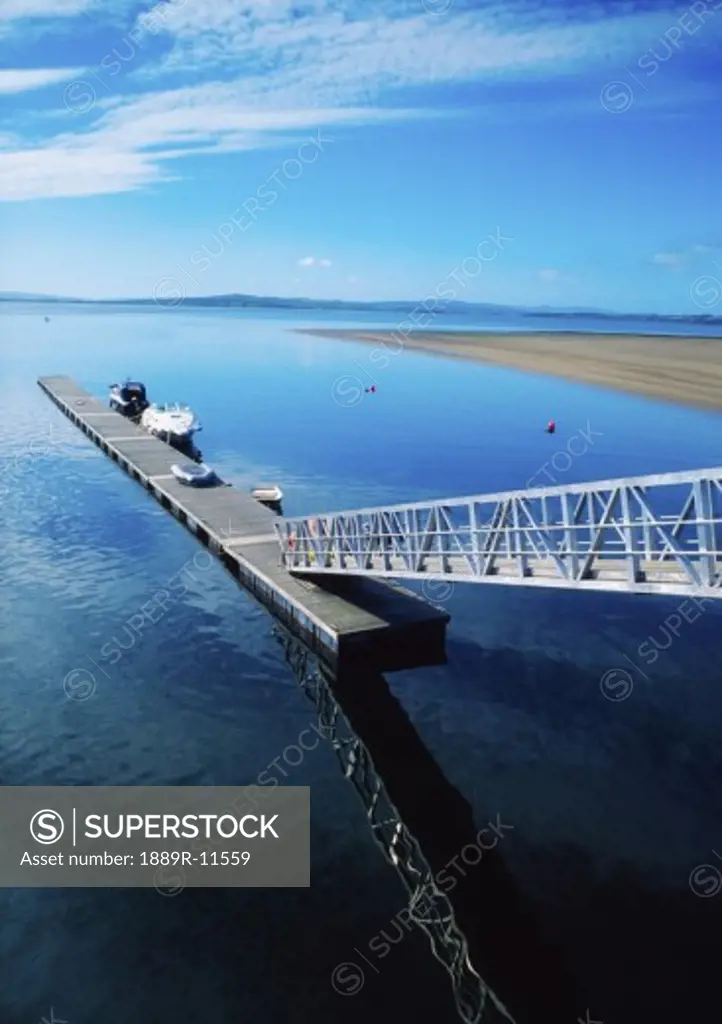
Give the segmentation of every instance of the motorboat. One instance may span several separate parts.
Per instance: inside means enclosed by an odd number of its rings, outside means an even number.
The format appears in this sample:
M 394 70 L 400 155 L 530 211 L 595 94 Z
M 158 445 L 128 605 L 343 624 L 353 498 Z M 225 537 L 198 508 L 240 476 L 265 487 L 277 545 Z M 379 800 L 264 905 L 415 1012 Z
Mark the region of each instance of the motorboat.
M 281 502 L 283 498 L 283 493 L 277 485 L 270 485 L 268 486 L 261 486 L 252 490 L 251 494 L 253 498 L 265 504 L 277 504 Z
M 185 484 L 191 486 L 203 486 L 216 485 L 220 482 L 214 470 L 204 463 L 187 463 L 183 464 L 175 464 L 171 466 L 171 471 L 176 479 Z
M 147 399 L 145 386 L 141 382 L 127 380 L 122 384 L 114 384 L 110 386 L 109 403 L 110 407 L 124 416 L 131 418 L 139 416 L 147 409 L 149 404 Z
M 151 434 L 171 444 L 180 445 L 189 443 L 195 433 L 202 429 L 199 421 L 195 414 L 188 406 L 175 403 L 173 404 L 153 404 L 148 406 L 143 413 L 141 419 L 141 426 Z

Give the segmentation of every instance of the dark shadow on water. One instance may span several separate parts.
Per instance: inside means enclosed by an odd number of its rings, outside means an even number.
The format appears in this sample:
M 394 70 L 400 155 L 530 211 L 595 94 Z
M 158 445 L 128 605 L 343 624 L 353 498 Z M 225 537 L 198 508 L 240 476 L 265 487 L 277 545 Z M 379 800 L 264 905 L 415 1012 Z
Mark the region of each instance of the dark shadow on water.
M 550 817 L 559 813 L 559 794 L 544 789 L 545 749 L 554 763 L 556 742 L 582 740 L 590 760 L 577 782 L 569 780 L 581 808 L 584 799 L 604 798 L 604 834 L 580 834 L 578 843 L 554 842 L 553 830 L 542 847 L 520 837 L 523 848 L 514 876 L 527 878 L 544 935 L 560 949 L 584 996 L 579 1017 L 584 1023 L 587 1006 L 592 1020 L 613 1024 L 675 1024 L 707 1019 L 710 1007 L 719 1005 L 720 936 L 722 932 L 722 861 L 714 855 L 721 833 L 722 755 L 716 742 L 722 717 L 713 640 L 719 625 L 709 618 L 686 650 L 677 649 L 649 680 L 635 673 L 633 695 L 620 706 L 604 698 L 600 684 L 606 665 L 595 675 L 567 659 L 550 657 L 542 651 L 487 650 L 467 641 L 449 642 L 449 660 L 463 697 L 457 714 L 473 715 L 475 706 L 495 707 L 493 721 L 508 722 L 510 713 L 529 725 L 518 742 L 538 743 L 542 778 L 535 790 L 540 801 L 548 801 Z M 664 802 L 653 798 L 649 827 L 661 844 L 650 843 L 648 867 L 642 850 L 633 862 L 612 854 L 616 832 L 625 851 L 625 829 L 643 830 L 638 793 L 630 800 L 626 787 L 636 784 L 635 769 L 659 789 Z M 690 812 L 683 822 L 690 849 L 688 864 L 679 849 L 675 808 Z M 490 795 L 504 782 L 491 777 L 475 788 Z M 601 782 L 591 769 L 597 761 L 608 766 Z M 491 912 L 494 919 L 504 912 L 501 899 Z M 602 870 L 594 838 L 605 851 Z M 660 808 L 668 808 L 668 817 L 659 822 Z M 508 750 L 510 765 L 521 752 Z M 669 838 L 670 854 L 665 853 L 665 832 Z
M 489 821 L 475 822 L 470 805 L 445 777 L 381 675 L 362 665 L 336 678 L 284 629 L 276 627 L 287 660 L 307 696 L 315 703 L 323 731 L 333 745 L 343 769 L 363 800 L 373 836 L 401 877 L 409 893 L 408 915 L 404 908 L 383 934 L 388 943 L 399 940 L 410 921 L 427 933 L 434 953 L 448 970 L 459 1015 L 464 1021 L 503 1020 L 507 1012 L 518 1024 L 536 1021 L 575 1022 L 586 1006 L 550 940 L 543 941 L 533 909 L 507 871 L 499 848 L 503 842 L 503 824 L 490 809 Z
M 192 440 L 185 442 L 168 441 L 169 446 L 173 448 L 194 463 L 199 464 L 203 462 L 203 455 Z
M 600 878 L 591 857 L 577 848 L 555 850 L 553 858 L 539 858 L 539 879 L 549 878 L 550 890 L 559 894 L 559 880 L 564 878 L 564 893 L 545 907 L 547 920 L 554 922 L 550 929 L 568 948 L 578 976 L 589 984 L 591 1019 L 617 1024 L 679 1024 L 717 1018 L 710 1008 L 719 1006 L 720 936 L 722 932 L 722 876 L 714 874 L 722 865 L 708 865 L 696 876 L 694 870 L 674 888 L 647 875 L 638 866 L 620 865 L 609 878 Z M 691 888 L 695 878 L 699 878 L 698 888 L 708 894 L 701 896 Z
M 603 876 L 583 839 L 575 846 L 524 843 L 523 869 L 533 875 L 533 886 L 525 887 L 505 864 L 502 840 L 473 867 L 460 854 L 478 845 L 479 829 L 489 825 L 478 817 L 462 794 L 448 781 L 382 676 L 362 665 L 336 678 L 283 629 L 278 631 L 287 659 L 304 691 L 317 707 L 319 718 L 345 772 L 362 799 L 374 837 L 410 893 L 408 916 L 399 915 L 382 934 L 390 945 L 410 922 L 425 931 L 436 955 L 449 972 L 459 1017 L 467 1021 L 503 1019 L 497 1013 L 478 1015 L 488 987 L 516 1022 L 636 1024 L 640 1021 L 676 1024 L 705 1018 L 709 1008 L 718 1004 L 719 937 L 722 927 L 722 861 L 709 867 L 697 887 L 717 898 L 695 892 L 690 874 L 699 862 L 715 859 L 703 849 L 675 883 L 640 865 L 620 862 Z M 590 713 L 580 694 L 590 677 L 574 666 L 511 651 L 485 652 L 470 645 L 464 654 L 484 683 L 482 700 L 497 698 L 562 726 L 565 715 L 553 706 L 568 701 L 567 718 L 594 728 L 610 708 L 597 691 L 599 703 Z M 674 738 L 671 728 L 656 737 L 650 734 L 665 723 L 664 707 L 645 707 L 642 698 L 622 728 L 622 743 L 642 743 L 641 756 L 654 759 L 669 751 Z M 722 781 L 720 756 L 708 758 L 703 747 L 699 754 L 712 776 L 707 785 Z M 519 685 L 527 677 L 532 690 Z
M 279 516 L 284 516 L 282 501 L 261 501 L 260 503 Z

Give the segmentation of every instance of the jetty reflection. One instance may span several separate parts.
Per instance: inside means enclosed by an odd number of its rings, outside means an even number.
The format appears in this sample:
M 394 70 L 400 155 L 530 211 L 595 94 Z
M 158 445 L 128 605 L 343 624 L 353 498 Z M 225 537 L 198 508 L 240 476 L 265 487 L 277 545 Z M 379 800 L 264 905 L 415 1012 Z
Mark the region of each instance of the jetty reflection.
M 451 979 L 454 999 L 460 1018 L 467 1023 L 512 1021 L 519 1024 L 543 1021 L 575 1022 L 581 1010 L 574 984 L 562 966 L 558 954 L 541 938 L 531 907 L 505 867 L 498 843 L 484 845 L 478 862 L 464 861 L 461 872 L 451 867 L 465 848 L 479 848 L 479 835 L 487 824 L 476 825 L 470 804 L 447 779 L 414 728 L 401 704 L 392 694 L 383 675 L 362 664 L 336 675 L 281 625 L 273 629 L 296 680 L 317 710 L 322 731 L 333 747 L 343 771 L 362 799 L 373 837 L 409 892 L 408 918 L 428 936 L 434 956 L 444 965 Z M 497 823 L 497 808 L 489 808 L 489 823 Z

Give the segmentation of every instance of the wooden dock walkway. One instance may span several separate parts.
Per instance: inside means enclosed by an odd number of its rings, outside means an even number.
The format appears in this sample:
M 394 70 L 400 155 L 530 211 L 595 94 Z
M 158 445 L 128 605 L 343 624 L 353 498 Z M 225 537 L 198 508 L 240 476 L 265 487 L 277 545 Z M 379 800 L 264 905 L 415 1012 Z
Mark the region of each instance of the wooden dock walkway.
M 180 454 L 93 397 L 74 380 L 65 376 L 40 377 L 38 384 L 64 414 L 104 452 L 195 535 L 217 557 L 234 578 L 279 620 L 337 670 L 349 659 L 364 660 L 381 672 L 444 663 L 446 626 L 450 617 L 406 589 L 381 581 L 326 576 L 321 585 L 292 576 L 281 563 L 279 544 L 274 532 L 275 513 L 234 487 L 192 488 L 177 482 L 170 469 L 174 463 L 184 461 Z

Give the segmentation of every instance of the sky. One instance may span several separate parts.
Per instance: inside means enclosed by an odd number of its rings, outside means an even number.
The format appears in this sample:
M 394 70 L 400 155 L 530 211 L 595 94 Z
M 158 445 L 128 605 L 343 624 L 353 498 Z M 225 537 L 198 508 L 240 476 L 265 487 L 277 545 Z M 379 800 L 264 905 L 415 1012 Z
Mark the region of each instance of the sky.
M 722 0 L 506 0 L 162 0 L 154 5 L 126 0 L 0 0 L 0 290 L 96 298 L 204 295 L 230 292 L 366 300 L 419 299 L 445 290 L 466 301 L 663 313 L 722 313 L 722 219 L 719 214 L 722 153 L 717 97 L 722 74 Z

